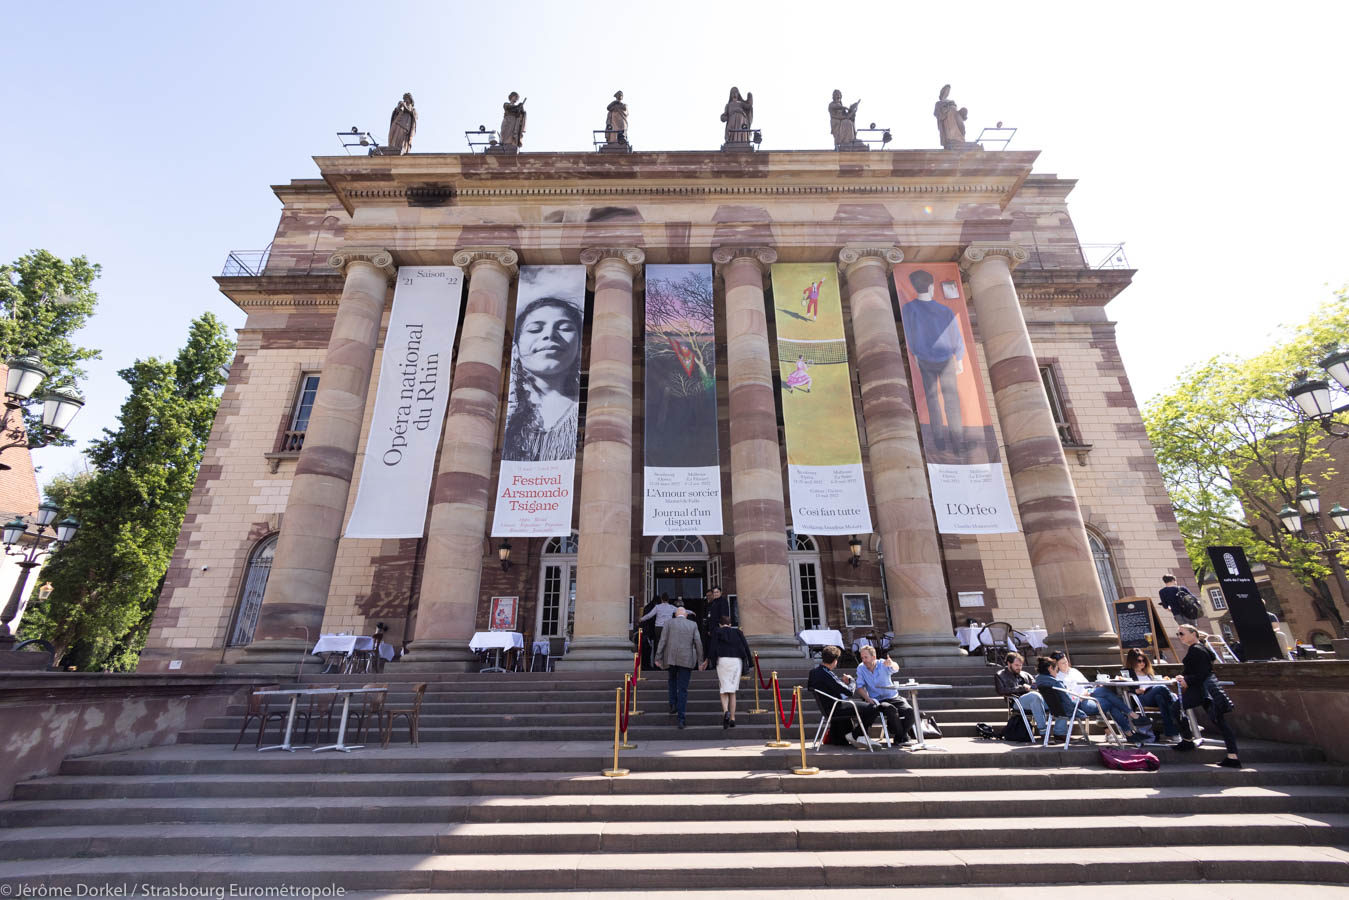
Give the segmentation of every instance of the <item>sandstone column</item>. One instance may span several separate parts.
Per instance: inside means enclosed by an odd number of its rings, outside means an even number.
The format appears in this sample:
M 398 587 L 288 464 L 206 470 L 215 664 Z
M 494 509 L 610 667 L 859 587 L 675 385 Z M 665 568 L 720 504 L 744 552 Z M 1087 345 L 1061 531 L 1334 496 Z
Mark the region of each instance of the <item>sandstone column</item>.
M 845 247 L 838 257 L 847 279 L 878 526 L 881 541 L 891 619 L 895 626 L 894 647 L 906 666 L 961 654 L 954 632 L 931 498 L 910 391 L 905 355 L 901 351 L 888 283 L 889 268 L 903 260 L 903 253 L 895 247 L 864 248 Z
M 645 261 L 644 251 L 634 248 L 593 248 L 582 251 L 580 261 L 593 269 L 595 288 L 579 513 L 577 588 L 572 640 L 567 655 L 556 664 L 564 668 L 623 669 L 632 666 L 633 647 L 628 630 L 628 597 L 631 589 L 633 360 L 633 290 L 636 268 Z
M 254 642 L 247 649 L 243 664 L 251 668 L 266 664 L 294 668 L 302 653 L 318 636 L 323 619 L 361 433 L 373 362 L 389 283 L 396 273 L 391 252 L 380 249 L 355 249 L 336 252 L 327 262 L 346 276 L 304 444 L 295 470 Z
M 768 341 L 763 279 L 765 267 L 778 259 L 772 248 L 721 248 L 712 253 L 725 284 L 726 334 L 729 401 L 731 476 L 736 587 L 741 623 L 751 645 L 765 659 L 772 657 L 801 659 L 802 653 L 795 637 L 787 555 L 785 513 L 781 463 L 772 382 L 772 357 Z
M 1012 268 L 1029 257 L 1026 251 L 1013 243 L 974 242 L 965 250 L 960 264 L 968 271 L 973 301 L 1015 494 L 1042 611 L 1051 632 L 1062 631 L 1077 662 L 1116 661 L 1118 640 L 1113 631 L 1093 561 L 1069 469 L 1056 428 L 1012 278 Z
M 412 652 L 403 666 L 412 669 L 466 669 L 475 656 L 468 648 L 476 622 L 487 515 L 491 496 L 491 473 L 497 430 L 503 349 L 510 284 L 518 259 L 516 252 L 507 248 L 464 249 L 454 253 L 453 263 L 469 271 L 469 290 L 444 429 L 444 435 L 434 486 Z

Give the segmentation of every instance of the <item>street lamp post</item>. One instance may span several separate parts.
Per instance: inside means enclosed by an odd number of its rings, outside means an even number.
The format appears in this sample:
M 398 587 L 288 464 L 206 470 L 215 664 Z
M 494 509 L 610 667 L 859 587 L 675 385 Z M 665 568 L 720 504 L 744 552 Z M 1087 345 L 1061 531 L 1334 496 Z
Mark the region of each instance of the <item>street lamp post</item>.
M 84 404 L 83 398 L 71 388 L 54 388 L 35 398 L 34 391 L 51 373 L 35 356 L 27 355 L 8 359 L 3 415 L 0 419 L 0 430 L 8 440 L 0 448 L 0 454 L 9 449 L 29 445 L 29 437 L 24 425 L 22 409 L 34 398 L 44 403 L 41 424 L 44 431 L 63 432 Z M 0 470 L 10 469 L 8 465 L 0 463 Z M 17 412 L 17 419 L 11 424 L 10 417 Z
M 60 509 L 49 501 L 43 501 L 32 520 L 38 531 L 26 550 L 19 546 L 20 541 L 27 532 L 30 523 L 20 516 L 0 526 L 0 540 L 6 555 L 18 555 L 20 573 L 6 605 L 0 615 L 0 650 L 8 650 L 14 645 L 15 638 L 9 625 L 17 615 L 30 571 L 40 565 L 39 558 L 53 552 L 71 541 L 79 528 L 79 522 L 68 516 L 57 523 Z M 41 542 L 49 530 L 55 530 L 55 541 L 45 545 Z
M 1284 506 L 1277 515 L 1289 533 L 1301 536 L 1315 544 L 1326 558 L 1327 564 L 1335 577 L 1342 603 L 1349 604 L 1349 580 L 1339 559 L 1340 541 L 1336 536 L 1342 536 L 1349 528 L 1349 512 L 1337 503 L 1328 513 L 1333 527 L 1328 530 L 1323 527 L 1320 517 L 1320 498 L 1317 492 L 1309 488 L 1300 492 L 1297 498 L 1302 514 L 1290 504 Z M 1304 515 L 1317 525 L 1314 531 L 1306 529 L 1304 525 Z

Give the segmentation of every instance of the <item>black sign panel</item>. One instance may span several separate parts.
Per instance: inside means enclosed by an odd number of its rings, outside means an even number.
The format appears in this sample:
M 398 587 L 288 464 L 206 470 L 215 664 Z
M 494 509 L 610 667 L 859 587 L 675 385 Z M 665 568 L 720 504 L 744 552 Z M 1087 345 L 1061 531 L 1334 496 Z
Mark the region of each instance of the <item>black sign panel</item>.
M 1148 635 L 1153 633 L 1152 617 L 1150 615 L 1150 601 L 1144 598 L 1114 602 L 1121 648 L 1127 649 L 1136 648 L 1145 649 L 1149 647 Z
M 1278 642 L 1246 557 L 1240 547 L 1214 546 L 1206 549 L 1227 605 L 1232 622 L 1241 643 L 1242 656 L 1247 661 L 1282 658 Z

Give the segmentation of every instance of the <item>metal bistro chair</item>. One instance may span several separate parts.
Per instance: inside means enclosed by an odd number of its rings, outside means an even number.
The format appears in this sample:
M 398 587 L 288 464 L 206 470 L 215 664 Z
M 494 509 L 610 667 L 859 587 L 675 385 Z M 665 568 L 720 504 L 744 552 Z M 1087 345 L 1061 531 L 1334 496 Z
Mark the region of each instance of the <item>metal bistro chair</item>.
M 272 719 L 277 719 L 280 723 L 284 723 L 288 715 L 288 700 L 284 709 L 274 710 L 269 707 L 269 702 L 271 698 L 259 695 L 256 691 L 263 691 L 280 689 L 280 684 L 269 684 L 254 689 L 249 695 L 244 720 L 234 746 L 231 750 L 236 750 L 251 720 L 255 718 L 259 719 L 259 728 L 256 746 L 260 748 L 267 723 Z
M 1010 715 L 1018 715 L 1021 719 L 1027 733 L 1031 738 L 1033 744 L 1039 736 L 1035 727 L 1034 717 L 1028 713 L 1022 704 L 1020 696 L 1010 695 L 1005 697 L 1008 709 Z M 1046 736 L 1050 730 L 1048 720 L 1046 726 Z
M 1066 719 L 1068 724 L 1063 745 L 1065 749 L 1070 743 L 1074 724 L 1081 723 L 1083 740 L 1090 744 L 1090 739 L 1087 727 L 1090 720 L 1085 714 L 1079 717 L 1078 713 L 1083 702 L 1091 698 L 1073 692 L 1061 687 L 1041 686 L 1037 690 L 1045 701 L 1047 718 L 1043 746 L 1048 747 L 1054 724 L 1057 719 Z M 1112 743 L 1123 744 L 1123 739 L 1114 723 L 1097 703 L 1097 715 L 1105 730 L 1107 739 Z
M 387 708 L 389 718 L 384 731 L 382 746 L 387 748 L 391 740 L 393 724 L 400 715 L 408 720 L 410 746 L 418 746 L 420 712 L 424 696 L 428 683 L 420 683 L 414 686 L 414 694 L 412 706 L 403 708 Z
M 978 633 L 978 640 L 983 648 L 986 664 L 1001 666 L 1009 648 L 1008 639 L 1013 631 L 1012 625 L 1005 622 L 992 622 L 982 628 Z
M 835 711 L 839 704 L 846 704 L 851 708 L 852 716 L 858 725 L 868 750 L 873 752 L 874 748 L 856 701 L 846 698 L 835 698 L 816 690 L 816 702 L 822 717 L 815 736 L 814 749 L 818 751 L 825 735 L 828 731 Z M 877 742 L 887 746 L 893 746 L 884 715 L 878 715 L 877 719 L 881 727 L 881 734 Z M 921 728 L 923 723 L 919 722 L 916 727 Z M 802 710 L 798 710 L 798 715 L 802 714 Z
M 553 672 L 555 660 L 565 655 L 566 647 L 566 637 L 551 637 L 548 639 L 549 645 L 549 649 L 546 664 L 546 671 Z

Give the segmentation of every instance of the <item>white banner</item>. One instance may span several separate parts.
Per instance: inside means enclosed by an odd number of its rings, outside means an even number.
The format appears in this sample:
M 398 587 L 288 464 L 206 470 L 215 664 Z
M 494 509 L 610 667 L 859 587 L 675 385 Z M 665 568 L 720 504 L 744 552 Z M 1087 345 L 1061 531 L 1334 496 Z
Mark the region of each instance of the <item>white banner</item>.
M 526 266 L 520 268 L 512 346 L 508 401 L 492 530 L 493 537 L 543 537 L 571 534 L 586 270 L 584 266 Z
M 344 536 L 352 538 L 407 538 L 423 536 L 434 465 L 450 389 L 450 367 L 462 297 L 463 271 L 454 266 L 399 266 L 392 311 L 386 333 L 375 400 L 356 499 Z
M 928 464 L 928 470 L 938 531 L 949 534 L 976 534 L 1009 533 L 1017 531 L 1000 462 L 966 465 Z
M 720 467 L 715 465 L 702 467 L 644 467 L 644 535 L 722 535 L 722 523 Z
M 788 474 L 793 530 L 802 534 L 819 535 L 868 534 L 872 527 L 865 489 L 862 464 L 818 466 L 788 464 Z

